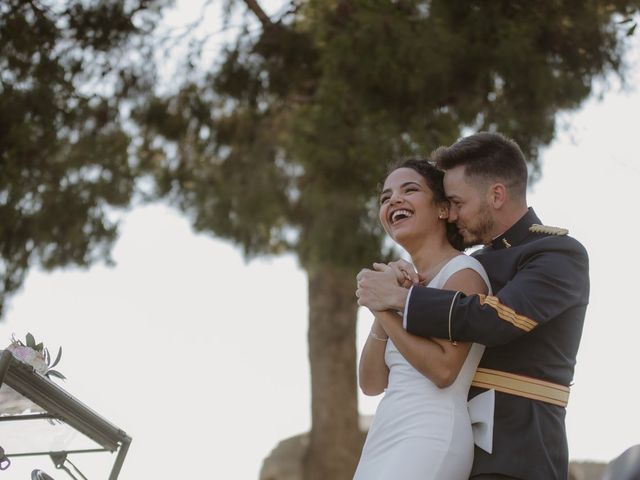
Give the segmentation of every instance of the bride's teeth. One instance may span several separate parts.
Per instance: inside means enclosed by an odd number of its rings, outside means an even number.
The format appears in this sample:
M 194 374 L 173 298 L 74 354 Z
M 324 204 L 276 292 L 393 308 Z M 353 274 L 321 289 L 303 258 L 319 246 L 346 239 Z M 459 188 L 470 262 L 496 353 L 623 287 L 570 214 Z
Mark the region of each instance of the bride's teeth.
M 403 216 L 406 218 L 412 216 L 412 213 L 406 210 L 398 210 L 394 212 L 393 213 L 391 219 L 393 224 L 394 223 L 398 220 L 398 217 Z

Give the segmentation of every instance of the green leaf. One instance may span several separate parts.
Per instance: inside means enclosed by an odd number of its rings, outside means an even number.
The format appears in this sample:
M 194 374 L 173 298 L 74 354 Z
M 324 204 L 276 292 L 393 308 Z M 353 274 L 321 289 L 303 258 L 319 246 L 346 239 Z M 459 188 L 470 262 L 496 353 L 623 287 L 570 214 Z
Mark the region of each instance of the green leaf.
M 33 348 L 35 348 L 36 343 L 35 342 L 34 336 L 30 333 L 27 333 L 26 338 L 26 346 Z
M 637 26 L 637 23 L 636 23 L 630 28 L 629 28 L 626 34 L 626 36 L 632 36 L 634 33 Z
M 55 370 L 48 370 L 45 374 L 45 376 L 49 377 L 52 376 L 65 380 L 66 378 L 64 375 L 59 372 Z
M 45 362 L 46 363 L 48 367 L 50 363 L 50 356 L 49 352 L 47 348 L 44 348 L 44 353 L 43 351 Z
M 62 347 L 59 347 L 59 350 L 55 360 L 51 366 L 52 368 L 56 366 L 59 362 L 61 358 L 62 352 Z
M 44 347 L 43 343 L 42 342 L 38 344 L 33 348 L 37 351 L 42 352 Z

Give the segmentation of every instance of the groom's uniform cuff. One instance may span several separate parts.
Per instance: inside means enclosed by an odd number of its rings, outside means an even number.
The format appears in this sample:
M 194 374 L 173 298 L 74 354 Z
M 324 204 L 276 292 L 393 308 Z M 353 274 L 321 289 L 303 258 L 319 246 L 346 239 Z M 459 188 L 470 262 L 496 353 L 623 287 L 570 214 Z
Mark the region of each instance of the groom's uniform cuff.
M 403 327 L 406 331 L 407 327 L 407 316 L 410 297 L 414 287 L 413 288 L 413 284 L 409 289 L 404 308 L 403 313 Z

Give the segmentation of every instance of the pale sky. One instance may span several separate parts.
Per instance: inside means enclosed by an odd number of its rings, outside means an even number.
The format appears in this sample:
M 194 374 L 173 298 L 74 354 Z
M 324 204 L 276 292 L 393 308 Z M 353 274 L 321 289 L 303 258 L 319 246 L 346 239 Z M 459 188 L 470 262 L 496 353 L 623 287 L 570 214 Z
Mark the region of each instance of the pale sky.
M 35 270 L 30 273 L 22 291 L 11 300 L 5 320 L 0 325 L 0 347 L 8 345 L 12 332 L 21 338 L 29 331 L 55 351 L 62 344 L 64 352 L 59 368 L 69 379 L 60 385 L 134 438 L 120 477 L 124 480 L 144 478 L 207 478 L 256 479 L 263 459 L 280 440 L 310 429 L 309 370 L 307 356 L 307 280 L 292 256 L 245 262 L 237 248 L 212 237 L 194 234 L 185 218 L 167 206 L 153 205 L 133 210 L 123 218 L 120 238 L 114 249 L 115 269 L 97 265 L 87 270 L 69 269 L 48 274 Z M 640 314 L 634 304 L 640 261 L 634 247 L 640 236 L 637 192 L 640 181 L 640 160 L 637 154 L 640 119 L 640 93 L 631 89 L 623 93 L 614 81 L 601 100 L 590 100 L 579 112 L 561 117 L 565 126 L 552 146 L 544 152 L 543 178 L 530 192 L 529 202 L 546 224 L 568 228 L 588 249 L 591 262 L 591 296 L 567 416 L 570 458 L 609 461 L 631 445 L 640 443 L 640 422 L 637 404 L 640 393 L 635 371 L 639 363 Z M 106 453 L 73 457 L 73 461 L 90 478 L 103 478 L 115 458 Z M 28 478 L 29 471 L 37 466 L 62 479 L 48 458 L 13 459 L 11 478 Z M 358 351 L 367 335 L 372 316 L 361 310 L 358 320 Z M 360 396 L 361 414 L 372 414 L 379 399 Z M 628 79 L 633 87 L 640 79 L 640 67 Z M 640 45 L 636 37 L 633 58 L 637 64 Z

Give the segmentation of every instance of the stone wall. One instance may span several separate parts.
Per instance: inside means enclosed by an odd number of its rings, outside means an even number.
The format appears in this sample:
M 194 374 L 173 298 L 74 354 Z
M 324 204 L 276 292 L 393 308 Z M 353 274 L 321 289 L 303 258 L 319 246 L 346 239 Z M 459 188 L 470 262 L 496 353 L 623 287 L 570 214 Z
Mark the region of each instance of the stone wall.
M 607 463 L 603 463 L 584 461 L 578 462 L 571 462 L 569 469 L 569 480 L 601 480 L 606 464 Z

